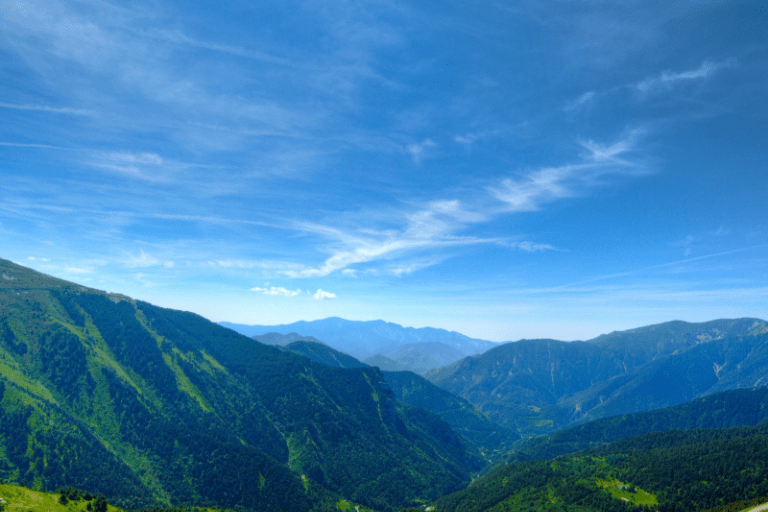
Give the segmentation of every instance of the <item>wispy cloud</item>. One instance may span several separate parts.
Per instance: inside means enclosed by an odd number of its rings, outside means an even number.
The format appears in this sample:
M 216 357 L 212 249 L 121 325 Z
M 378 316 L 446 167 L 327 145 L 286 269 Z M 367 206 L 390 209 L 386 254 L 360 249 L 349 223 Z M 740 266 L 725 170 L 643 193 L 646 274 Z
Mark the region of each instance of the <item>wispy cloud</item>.
M 555 247 L 549 244 L 542 243 L 538 243 L 526 241 L 514 243 L 512 246 L 526 252 L 535 253 L 553 250 L 555 250 Z
M 89 274 L 95 271 L 95 267 L 76 267 L 67 265 L 64 270 L 66 273 L 78 275 Z
M 590 140 L 579 142 L 586 151 L 580 162 L 530 171 L 520 178 L 507 178 L 485 190 L 491 197 L 503 203 L 502 207 L 484 200 L 469 203 L 457 199 L 432 201 L 416 211 L 401 214 L 401 228 L 378 231 L 369 228 L 345 230 L 316 223 L 295 223 L 294 229 L 325 238 L 331 242 L 326 250 L 332 254 L 320 265 L 287 269 L 281 272 L 285 276 L 295 278 L 325 277 L 336 272 L 355 277 L 359 270 L 373 271 L 371 264 L 385 261 L 396 262 L 377 270 L 376 272 L 402 276 L 441 262 L 448 257 L 445 253 L 447 249 L 486 244 L 492 244 L 533 254 L 557 249 L 553 245 L 538 241 L 463 235 L 467 228 L 489 223 L 501 216 L 538 210 L 547 204 L 561 199 L 583 195 L 605 183 L 608 177 L 626 177 L 644 173 L 648 171 L 630 159 L 643 130 L 632 130 L 613 144 L 603 144 Z
M 296 228 L 311 233 L 315 233 L 336 241 L 336 247 L 332 255 L 322 265 L 298 270 L 288 270 L 283 273 L 290 277 L 323 277 L 337 271 L 341 271 L 355 265 L 384 260 L 389 260 L 419 251 L 455 246 L 496 243 L 500 240 L 459 236 L 455 233 L 464 226 L 486 220 L 485 214 L 465 210 L 459 200 L 431 202 L 425 209 L 405 215 L 405 226 L 399 230 L 389 230 L 378 232 L 367 229 L 361 232 L 348 232 L 322 225 L 305 223 L 297 224 Z
M 173 261 L 167 260 L 164 261 L 147 254 L 142 250 L 137 256 L 129 255 L 129 257 L 125 264 L 130 268 L 142 268 L 160 266 L 167 268 L 172 268 L 176 265 Z
M 703 61 L 697 69 L 679 72 L 665 71 L 659 75 L 647 78 L 636 84 L 636 88 L 643 92 L 647 92 L 659 86 L 672 86 L 675 82 L 696 80 L 705 78 L 711 75 L 720 69 L 729 68 L 736 66 L 736 59 L 729 59 L 722 62 Z
M 613 175 L 624 175 L 640 171 L 635 165 L 620 157 L 634 150 L 637 139 L 643 132 L 636 130 L 611 145 L 603 145 L 590 140 L 581 142 L 581 146 L 588 151 L 582 162 L 554 167 L 548 167 L 528 172 L 519 178 L 505 178 L 499 185 L 488 188 L 488 192 L 494 197 L 505 204 L 505 211 L 509 213 L 537 211 L 545 204 L 561 199 L 577 196 L 600 184 L 602 177 Z
M 287 289 L 283 287 L 278 287 L 272 286 L 268 288 L 264 287 L 257 287 L 251 288 L 251 291 L 259 292 L 265 295 L 272 296 L 295 297 L 301 294 L 301 289 L 291 290 Z
M 638 82 L 626 83 L 598 91 L 593 90 L 585 92 L 576 99 L 566 102 L 563 108 L 563 112 L 571 112 L 596 102 L 600 99 L 617 94 L 624 94 L 628 91 L 638 91 L 649 94 L 655 90 L 669 89 L 679 83 L 690 82 L 705 79 L 723 69 L 736 67 L 738 63 L 735 58 L 730 58 L 720 62 L 704 60 L 698 68 L 681 72 L 666 71 L 649 76 Z
M 168 168 L 172 169 L 174 166 L 155 153 L 143 152 L 138 153 L 130 152 L 97 152 L 94 156 L 88 163 L 94 167 L 135 179 L 152 182 L 157 182 L 168 181 Z
M 594 99 L 596 94 L 595 91 L 588 91 L 583 94 L 576 99 L 567 103 L 564 108 L 566 112 L 575 110 L 589 103 Z
M 432 148 L 436 147 L 438 145 L 432 140 L 428 138 L 420 143 L 413 143 L 406 146 L 406 151 L 410 154 L 412 159 L 413 159 L 414 163 L 419 164 L 424 157 L 427 151 Z
M 13 104 L 0 102 L 0 108 L 34 111 L 38 111 L 51 113 L 84 116 L 94 115 L 94 112 L 90 110 L 65 107 L 58 107 L 46 105 L 32 104 Z
M 137 281 L 146 287 L 152 287 L 156 286 L 156 283 L 150 279 L 148 275 L 144 273 L 137 273 L 133 276 L 136 281 Z
M 690 257 L 665 263 L 643 267 L 626 271 L 599 276 L 550 288 L 542 291 L 556 291 L 595 282 L 630 276 L 636 274 L 654 270 L 677 267 L 690 263 L 719 258 L 735 254 L 767 248 L 768 244 L 762 244 L 756 246 L 744 247 L 727 251 L 723 251 L 694 257 Z
M 52 145 L 33 143 L 22 143 L 14 142 L 0 141 L 0 146 L 7 147 L 29 148 L 40 149 L 64 150 L 68 149 L 61 147 Z

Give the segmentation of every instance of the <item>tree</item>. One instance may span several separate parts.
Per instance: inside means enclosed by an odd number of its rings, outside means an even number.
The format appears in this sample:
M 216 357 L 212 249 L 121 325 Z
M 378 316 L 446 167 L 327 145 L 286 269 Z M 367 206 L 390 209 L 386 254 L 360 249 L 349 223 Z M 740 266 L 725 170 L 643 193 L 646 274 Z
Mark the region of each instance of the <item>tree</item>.
M 93 506 L 94 512 L 107 512 L 107 503 L 106 499 L 102 494 L 98 494 L 93 501 Z

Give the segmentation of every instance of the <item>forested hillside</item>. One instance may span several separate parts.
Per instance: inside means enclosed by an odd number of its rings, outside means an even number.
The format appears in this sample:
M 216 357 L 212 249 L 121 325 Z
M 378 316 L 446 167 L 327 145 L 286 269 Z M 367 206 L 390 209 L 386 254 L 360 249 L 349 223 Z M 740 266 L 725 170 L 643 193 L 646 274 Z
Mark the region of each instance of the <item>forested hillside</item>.
M 442 512 L 541 511 L 619 512 L 642 511 L 649 507 L 659 512 L 695 512 L 754 497 L 768 496 L 768 425 L 708 430 L 676 431 L 642 435 L 590 451 L 550 460 L 523 462 L 503 466 L 474 482 L 466 489 L 440 499 L 434 503 L 435 509 Z
M 596 420 L 551 434 L 530 440 L 517 447 L 511 456 L 512 460 L 546 459 L 591 448 L 647 433 L 674 430 L 715 429 L 739 426 L 751 426 L 768 421 L 768 387 L 757 389 L 735 390 L 710 395 L 684 404 L 662 409 L 617 416 Z
M 430 372 L 426 376 L 437 385 L 472 402 L 492 420 L 517 431 L 524 437 L 546 434 L 580 422 L 620 414 L 660 408 L 678 404 L 715 392 L 768 384 L 768 323 L 755 319 L 737 319 L 695 324 L 672 322 L 604 336 L 590 342 L 565 342 L 553 340 L 524 340 L 499 346 L 485 353 Z
M 0 404 L 0 448 L 4 453 L 0 478 L 52 490 L 66 484 L 104 493 L 111 501 L 132 507 L 159 503 L 209 505 L 248 509 L 311 510 L 339 496 L 386 511 L 432 499 L 461 487 L 481 464 L 480 455 L 435 414 L 399 402 L 376 368 L 336 369 L 257 342 L 189 313 L 169 310 L 51 278 L 0 259 L 0 369 L 2 397 Z
M 492 422 L 471 403 L 440 388 L 424 378 L 409 371 L 381 371 L 387 384 L 392 390 L 397 400 L 437 414 L 451 426 L 453 430 L 488 455 L 502 447 L 510 445 L 519 438 L 516 434 Z M 319 363 L 338 368 L 354 368 L 366 365 L 351 357 L 321 343 L 304 341 L 296 341 L 285 346 L 285 350 L 301 355 Z

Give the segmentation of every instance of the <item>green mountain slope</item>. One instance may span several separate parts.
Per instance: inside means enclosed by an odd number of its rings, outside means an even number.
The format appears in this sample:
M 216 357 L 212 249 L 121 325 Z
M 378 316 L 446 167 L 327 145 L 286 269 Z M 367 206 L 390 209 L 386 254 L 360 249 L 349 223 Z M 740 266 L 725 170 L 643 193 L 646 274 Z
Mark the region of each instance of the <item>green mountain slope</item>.
M 589 342 L 562 342 L 554 340 L 525 340 L 500 346 L 481 355 L 466 359 L 426 374 L 432 382 L 470 401 L 494 421 L 517 430 L 525 437 L 549 433 L 576 423 L 608 416 L 675 405 L 714 392 L 746 387 L 756 387 L 766 383 L 768 324 L 756 319 L 737 319 L 694 324 L 675 322 L 608 335 Z
M 516 439 L 515 434 L 492 422 L 469 402 L 438 387 L 424 378 L 409 371 L 401 371 L 397 372 L 383 371 L 382 374 L 387 384 L 392 390 L 396 399 L 416 407 L 435 413 L 450 425 L 452 429 L 486 454 L 498 447 Z M 351 357 L 321 343 L 298 341 L 285 346 L 285 350 L 304 356 L 313 361 L 333 367 L 346 368 L 365 367 L 366 365 Z
M 503 466 L 475 481 L 465 489 L 436 501 L 433 509 L 445 512 L 536 511 L 625 512 L 646 510 L 650 507 L 659 512 L 693 512 L 768 494 L 768 425 L 723 429 L 663 432 L 637 436 L 593 450 L 555 459 L 516 463 Z
M 320 342 L 300 340 L 292 342 L 285 346 L 285 350 L 306 357 L 314 362 L 337 368 L 363 368 L 368 366 L 351 356 L 335 350 Z
M 417 407 L 431 411 L 437 414 L 442 418 L 458 433 L 480 448 L 483 453 L 488 456 L 499 447 L 517 440 L 517 435 L 494 423 L 469 402 L 438 387 L 419 375 L 407 372 L 383 372 L 384 377 L 388 384 L 393 390 L 397 399 Z
M 377 368 L 335 369 L 257 342 L 189 313 L 169 310 L 57 280 L 0 259 L 0 377 L 5 389 L 0 404 L 0 452 L 4 453 L 2 473 L 6 478 L 49 490 L 61 485 L 86 486 L 117 502 L 132 506 L 154 503 L 212 505 L 247 509 L 310 510 L 321 502 L 326 490 L 383 511 L 413 504 L 458 489 L 481 464 L 480 457 L 438 416 L 397 401 Z
M 627 438 L 653 432 L 676 430 L 715 429 L 739 426 L 752 426 L 768 421 L 768 387 L 757 389 L 735 390 L 711 395 L 673 407 L 600 419 L 530 440 L 517 447 L 512 457 L 515 460 L 547 459 L 600 446 Z

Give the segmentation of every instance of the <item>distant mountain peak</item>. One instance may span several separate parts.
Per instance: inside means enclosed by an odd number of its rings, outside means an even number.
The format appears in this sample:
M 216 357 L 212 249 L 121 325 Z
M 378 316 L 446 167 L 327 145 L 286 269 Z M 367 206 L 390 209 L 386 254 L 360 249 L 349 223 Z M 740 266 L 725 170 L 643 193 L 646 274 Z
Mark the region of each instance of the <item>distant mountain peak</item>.
M 380 319 L 365 321 L 356 321 L 335 317 L 330 317 L 325 319 L 310 321 L 301 321 L 290 324 L 276 325 L 248 325 L 220 322 L 224 326 L 250 337 L 263 335 L 271 332 L 286 335 L 296 332 L 302 336 L 311 336 L 332 347 L 360 359 L 364 359 L 379 354 L 385 354 L 404 345 L 424 343 L 440 343 L 466 356 L 482 353 L 498 344 L 489 341 L 471 338 L 457 332 L 429 327 L 418 328 L 406 327 Z

